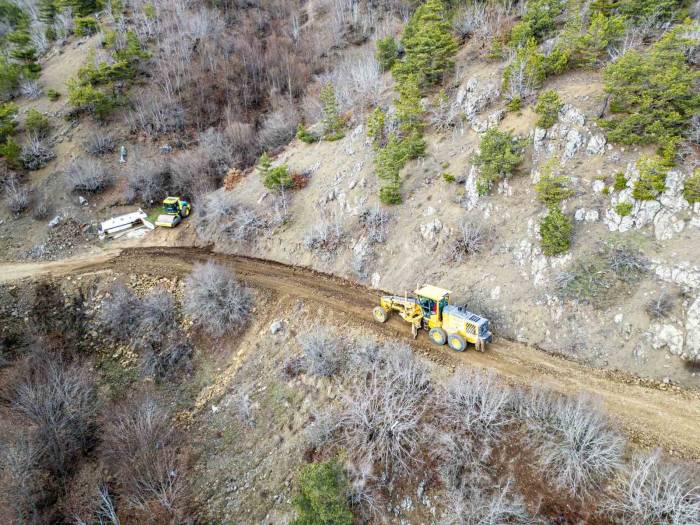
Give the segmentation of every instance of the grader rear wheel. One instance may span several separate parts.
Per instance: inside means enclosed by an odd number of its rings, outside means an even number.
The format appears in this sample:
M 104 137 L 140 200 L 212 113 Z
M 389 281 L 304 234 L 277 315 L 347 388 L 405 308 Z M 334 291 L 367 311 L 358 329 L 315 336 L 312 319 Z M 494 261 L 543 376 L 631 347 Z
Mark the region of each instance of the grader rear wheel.
M 453 350 L 457 352 L 463 352 L 466 348 L 466 342 L 462 336 L 458 334 L 450 334 L 448 338 L 448 346 Z
M 377 322 L 382 323 L 386 322 L 388 315 L 387 311 L 382 307 L 380 306 L 376 306 L 373 310 L 373 317 Z

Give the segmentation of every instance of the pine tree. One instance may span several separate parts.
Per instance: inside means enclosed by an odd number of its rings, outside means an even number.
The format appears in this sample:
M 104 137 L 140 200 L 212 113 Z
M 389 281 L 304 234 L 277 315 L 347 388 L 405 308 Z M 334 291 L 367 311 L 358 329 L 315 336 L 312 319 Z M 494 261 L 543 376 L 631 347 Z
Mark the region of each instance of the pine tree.
M 549 209 L 548 215 L 543 218 L 540 223 L 541 246 L 545 256 L 553 256 L 561 254 L 565 252 L 569 249 L 573 232 L 573 223 L 570 217 L 563 214 L 559 207 L 555 206 Z
M 339 110 L 334 88 L 331 83 L 327 83 L 321 90 L 320 97 L 323 107 L 323 116 L 322 123 L 325 140 L 337 140 L 342 137 L 342 120 L 340 116 Z
M 395 67 L 395 71 L 399 77 L 406 76 L 413 73 L 417 75 L 421 84 L 433 85 L 441 81 L 445 72 L 453 68 L 454 64 L 454 58 L 458 48 L 457 41 L 452 32 L 445 8 L 441 0 L 428 0 L 416 10 L 407 25 L 402 39 L 402 43 L 405 50 L 405 59 Z
M 38 5 L 38 19 L 47 24 L 53 24 L 56 15 L 58 10 L 55 0 L 39 0 Z
M 372 144 L 375 149 L 383 148 L 386 144 L 386 137 L 385 126 L 386 114 L 381 108 L 377 107 L 369 116 L 367 122 L 367 134 L 372 140 Z
M 395 103 L 396 114 L 402 134 L 407 135 L 417 131 L 422 132 L 424 126 L 422 120 L 424 111 L 421 105 L 421 91 L 416 74 L 410 74 L 399 81 L 396 88 L 399 94 L 399 96 Z

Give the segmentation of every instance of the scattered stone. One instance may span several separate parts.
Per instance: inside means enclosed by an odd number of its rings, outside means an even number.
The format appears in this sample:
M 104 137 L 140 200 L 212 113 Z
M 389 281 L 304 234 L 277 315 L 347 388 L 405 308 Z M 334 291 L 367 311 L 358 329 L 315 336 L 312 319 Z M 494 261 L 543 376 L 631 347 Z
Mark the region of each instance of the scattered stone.
M 61 218 L 59 215 L 57 215 L 48 223 L 48 227 L 50 228 L 54 228 L 60 224 L 62 219 Z
M 173 148 L 170 144 L 166 144 L 162 146 L 161 145 L 160 152 L 164 154 L 168 154 L 172 152 Z
M 84 206 L 88 205 L 88 203 L 87 199 L 82 196 L 79 196 L 78 199 L 80 205 Z
M 589 155 L 601 155 L 605 152 L 606 139 L 603 134 L 594 134 L 590 139 L 587 146 L 586 151 Z
M 275 335 L 283 330 L 283 325 L 282 321 L 278 320 L 275 320 L 270 326 L 270 330 L 271 334 Z
M 437 217 L 433 221 L 426 223 L 420 225 L 421 234 L 424 240 L 429 241 L 434 241 L 439 233 L 442 229 L 442 225 L 441 221 Z
M 581 126 L 585 126 L 585 117 L 581 111 L 572 105 L 566 103 L 561 109 L 559 113 L 559 119 L 560 121 Z
M 675 326 L 670 324 L 660 324 L 656 323 L 651 326 L 652 338 L 652 348 L 659 349 L 666 347 L 672 355 L 681 355 L 683 352 L 683 334 L 681 330 Z
M 583 144 L 583 137 L 580 132 L 576 129 L 570 129 L 566 136 L 566 141 L 564 155 L 564 159 L 571 159 L 579 150 Z

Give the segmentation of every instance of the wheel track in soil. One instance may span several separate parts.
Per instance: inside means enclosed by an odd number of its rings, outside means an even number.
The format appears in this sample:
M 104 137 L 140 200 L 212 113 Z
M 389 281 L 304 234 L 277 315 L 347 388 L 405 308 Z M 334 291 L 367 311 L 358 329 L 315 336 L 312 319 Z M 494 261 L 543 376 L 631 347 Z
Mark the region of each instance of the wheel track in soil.
M 632 443 L 642 448 L 660 447 L 675 456 L 700 462 L 700 392 L 661 384 L 645 380 L 624 372 L 594 368 L 518 343 L 497 338 L 484 354 L 472 350 L 459 354 L 431 344 L 423 332 L 415 341 L 411 336 L 410 327 L 395 316 L 382 326 L 372 321 L 371 308 L 377 304 L 380 292 L 340 278 L 308 269 L 255 258 L 214 253 L 205 248 L 161 247 L 109 249 L 101 253 L 48 263 L 0 263 L 0 283 L 45 276 L 57 277 L 109 270 L 124 273 L 145 273 L 160 276 L 183 276 L 190 271 L 194 263 L 212 260 L 229 267 L 248 285 L 323 305 L 346 316 L 349 322 L 375 334 L 403 339 L 417 352 L 444 366 L 455 367 L 461 364 L 492 369 L 509 383 L 515 385 L 537 384 L 568 394 L 586 393 L 600 400 L 604 409 L 620 426 Z

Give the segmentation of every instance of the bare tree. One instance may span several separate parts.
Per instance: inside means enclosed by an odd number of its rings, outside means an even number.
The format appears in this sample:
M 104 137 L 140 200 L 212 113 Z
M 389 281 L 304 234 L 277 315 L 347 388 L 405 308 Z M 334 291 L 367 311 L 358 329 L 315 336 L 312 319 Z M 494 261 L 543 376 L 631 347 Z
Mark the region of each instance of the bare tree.
M 188 300 L 184 305 L 184 310 L 193 320 L 195 324 L 214 337 L 220 337 L 230 330 L 240 327 L 250 316 L 252 309 L 252 297 L 249 291 L 238 283 L 232 273 L 224 267 L 209 261 L 205 264 L 197 264 L 186 280 L 186 285 L 189 292 Z
M 391 217 L 390 213 L 378 206 L 370 209 L 364 210 L 360 217 L 360 223 L 364 228 L 368 241 L 372 244 L 383 244 L 386 240 L 388 232 L 388 227 Z
M 334 254 L 340 246 L 344 236 L 343 221 L 342 211 L 329 212 L 324 210 L 320 217 L 315 221 L 310 230 L 304 235 L 304 244 L 307 249 L 324 253 L 326 255 Z
M 520 496 L 513 494 L 512 488 L 513 480 L 508 480 L 505 485 L 499 486 L 495 490 L 489 491 L 479 487 L 471 487 L 467 494 L 457 493 L 452 494 L 451 501 L 447 507 L 447 511 L 441 521 L 441 525 L 490 525 L 494 524 L 527 525 L 535 524 L 541 522 L 528 512 L 523 500 Z
M 41 86 L 37 81 L 31 80 L 26 80 L 21 83 L 20 88 L 21 94 L 31 100 L 35 100 L 39 98 L 43 95 L 43 90 Z
M 40 446 L 26 435 L 4 443 L 0 450 L 0 500 L 5 508 L 11 509 L 17 523 L 33 523 L 37 518 L 38 504 L 42 491 L 42 474 L 39 467 Z
M 128 339 L 135 331 L 138 324 L 139 308 L 139 300 L 127 286 L 122 281 L 117 281 L 107 291 L 104 298 L 101 303 L 98 318 L 100 321 L 115 338 L 122 340 Z
M 111 134 L 98 132 L 90 135 L 87 140 L 83 143 L 83 147 L 87 153 L 95 156 L 99 156 L 114 152 L 115 151 L 116 143 Z
M 698 474 L 671 463 L 664 462 L 658 451 L 646 457 L 637 457 L 614 489 L 612 499 L 605 508 L 615 516 L 615 522 L 627 525 L 647 523 L 680 525 L 700 522 L 700 485 L 698 485 Z

